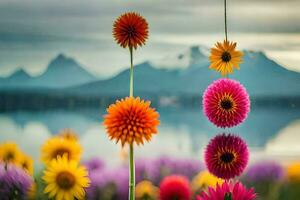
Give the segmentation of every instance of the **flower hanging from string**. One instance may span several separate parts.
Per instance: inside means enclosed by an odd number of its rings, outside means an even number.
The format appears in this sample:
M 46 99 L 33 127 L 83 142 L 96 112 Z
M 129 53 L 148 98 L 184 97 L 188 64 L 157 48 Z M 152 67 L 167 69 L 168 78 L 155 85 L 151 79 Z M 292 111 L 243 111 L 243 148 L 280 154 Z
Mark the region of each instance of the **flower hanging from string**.
M 142 100 L 138 97 L 136 98 L 132 97 L 128 97 L 119 101 L 114 104 L 110 105 L 107 110 L 108 114 L 104 118 L 104 125 L 106 126 L 107 132 L 110 138 L 116 140 L 117 144 L 120 141 L 122 145 L 136 143 L 137 145 L 144 144 L 145 141 L 151 141 L 152 135 L 157 133 L 157 127 L 159 124 L 159 114 L 155 110 L 155 109 L 150 107 L 150 102 Z
M 118 17 L 113 26 L 113 35 L 118 44 L 124 48 L 128 48 L 127 47 L 136 49 L 139 45 L 140 46 L 144 45 L 146 40 L 148 37 L 148 24 L 146 20 L 139 14 L 134 12 L 123 13 L 120 17 Z
M 232 127 L 237 125 L 243 122 L 246 118 L 250 110 L 250 101 L 249 96 L 245 88 L 237 81 L 229 79 L 223 78 L 214 82 L 210 85 L 208 87 L 205 91 L 203 95 L 203 109 L 204 113 L 210 121 L 218 127 L 224 128 L 228 127 Z
M 89 185 L 90 181 L 88 177 L 88 172 L 84 166 L 78 166 L 78 161 L 70 160 L 64 155 L 63 157 L 59 157 L 51 161 L 44 172 L 43 179 L 46 185 L 44 191 L 51 199 L 64 200 L 85 199 L 85 190 Z
M 242 183 L 238 182 L 234 184 L 235 183 L 229 182 L 225 182 L 221 185 L 217 184 L 216 188 L 210 187 L 209 187 L 207 192 L 203 192 L 201 195 L 197 196 L 196 200 L 253 200 L 257 197 L 253 188 L 249 189 L 246 188 Z
M 173 199 L 180 200 L 187 200 L 191 198 L 191 190 L 188 179 L 186 177 L 177 175 L 173 175 L 171 176 L 165 177 L 162 181 L 160 185 L 160 200 L 169 200 Z
M 218 135 L 211 140 L 207 146 L 205 152 L 205 162 L 208 169 L 211 173 L 220 178 L 225 179 L 230 179 L 240 175 L 244 170 L 248 163 L 249 155 L 247 144 L 239 137 L 234 135 L 228 134 L 229 135 L 223 134 Z
M 224 41 L 223 43 L 219 42 L 215 45 L 215 47 L 211 49 L 210 61 L 211 63 L 210 68 L 213 69 L 222 74 L 222 76 L 233 73 L 233 69 L 239 69 L 239 65 L 242 61 L 242 59 L 243 53 L 240 51 L 238 51 L 234 48 L 236 48 L 236 43 L 225 40 Z

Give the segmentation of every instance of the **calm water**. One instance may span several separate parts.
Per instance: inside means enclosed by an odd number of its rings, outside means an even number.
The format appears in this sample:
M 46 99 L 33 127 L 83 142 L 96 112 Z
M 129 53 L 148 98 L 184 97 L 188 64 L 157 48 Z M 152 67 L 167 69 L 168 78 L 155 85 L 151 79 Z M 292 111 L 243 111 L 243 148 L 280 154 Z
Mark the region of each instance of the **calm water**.
M 151 143 L 145 145 L 137 150 L 137 156 L 148 156 L 169 155 L 185 157 L 197 157 L 201 158 L 203 149 L 211 137 L 216 134 L 222 132 L 229 132 L 241 135 L 246 140 L 250 147 L 252 152 L 252 159 L 258 158 L 262 156 L 271 156 L 285 158 L 300 158 L 300 148 L 296 141 L 300 142 L 300 109 L 294 109 L 254 108 L 245 122 L 240 126 L 226 130 L 215 128 L 204 116 L 201 109 L 183 108 L 162 108 L 159 110 L 161 117 L 161 124 L 159 128 L 159 134 L 154 137 Z M 79 134 L 80 140 L 84 148 L 84 159 L 94 156 L 101 157 L 111 163 L 119 162 L 120 146 L 108 140 L 102 125 L 102 116 L 105 110 L 95 109 L 87 109 L 72 111 L 61 110 L 35 111 L 22 111 L 0 114 L 0 141 L 13 140 L 17 142 L 23 150 L 30 154 L 37 160 L 39 160 L 39 152 L 40 146 L 46 139 L 60 130 L 66 128 L 71 128 Z

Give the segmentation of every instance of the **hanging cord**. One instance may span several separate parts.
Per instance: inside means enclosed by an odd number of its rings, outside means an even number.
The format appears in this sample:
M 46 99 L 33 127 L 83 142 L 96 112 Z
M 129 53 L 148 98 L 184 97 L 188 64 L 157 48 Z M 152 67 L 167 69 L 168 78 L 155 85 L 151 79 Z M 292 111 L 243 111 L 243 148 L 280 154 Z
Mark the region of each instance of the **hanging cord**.
M 228 35 L 227 30 L 227 0 L 224 0 L 224 15 L 225 29 L 225 38 L 226 42 L 228 38 L 227 35 Z

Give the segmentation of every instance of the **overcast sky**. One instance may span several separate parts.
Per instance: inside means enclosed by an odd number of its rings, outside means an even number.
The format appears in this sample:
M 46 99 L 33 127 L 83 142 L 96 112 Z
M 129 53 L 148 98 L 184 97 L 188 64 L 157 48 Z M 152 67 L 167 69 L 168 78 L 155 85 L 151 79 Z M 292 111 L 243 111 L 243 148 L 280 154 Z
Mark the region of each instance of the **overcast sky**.
M 150 28 L 150 36 L 146 46 L 138 50 L 135 56 L 136 62 L 159 59 L 170 54 L 175 54 L 186 51 L 190 45 L 205 45 L 210 47 L 218 40 L 223 40 L 223 0 L 81 0 L 0 0 L 0 75 L 6 75 L 21 67 L 32 74 L 42 73 L 51 59 L 61 53 L 74 58 L 88 70 L 104 77 L 118 72 L 128 65 L 128 52 L 117 46 L 113 40 L 111 33 L 112 24 L 116 17 L 126 11 L 138 11 L 148 20 Z M 288 68 L 300 71 L 300 13 L 300 0 L 228 0 L 228 11 L 229 39 L 237 41 L 240 48 L 245 49 L 263 50 L 271 57 Z

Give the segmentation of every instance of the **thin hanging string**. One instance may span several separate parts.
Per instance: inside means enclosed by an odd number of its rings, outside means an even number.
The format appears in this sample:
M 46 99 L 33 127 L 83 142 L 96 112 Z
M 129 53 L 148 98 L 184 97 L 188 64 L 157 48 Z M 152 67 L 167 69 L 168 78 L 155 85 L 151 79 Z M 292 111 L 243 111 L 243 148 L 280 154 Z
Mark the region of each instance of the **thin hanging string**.
M 227 43 L 228 39 L 227 26 L 227 0 L 224 0 L 224 23 L 225 27 L 224 25 L 225 31 L 225 40 Z M 229 78 L 229 74 L 225 74 L 227 75 L 224 77 Z
M 228 38 L 227 34 L 228 36 L 227 29 L 227 0 L 224 0 L 224 15 L 225 29 L 225 38 L 226 42 Z

